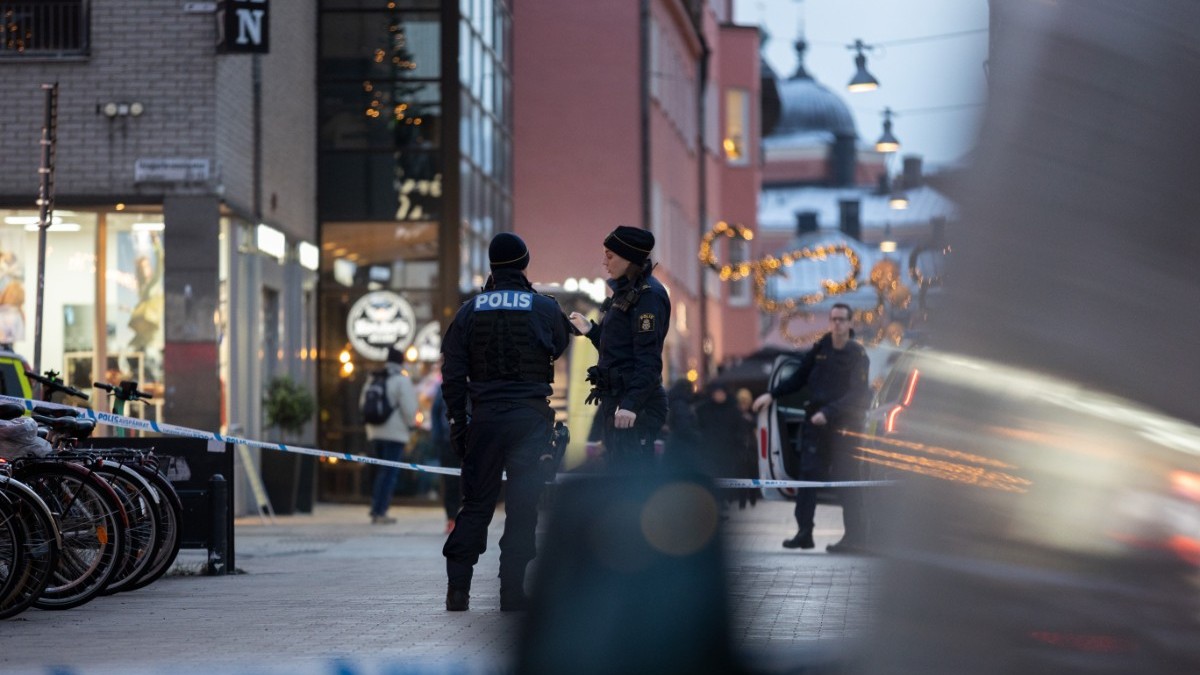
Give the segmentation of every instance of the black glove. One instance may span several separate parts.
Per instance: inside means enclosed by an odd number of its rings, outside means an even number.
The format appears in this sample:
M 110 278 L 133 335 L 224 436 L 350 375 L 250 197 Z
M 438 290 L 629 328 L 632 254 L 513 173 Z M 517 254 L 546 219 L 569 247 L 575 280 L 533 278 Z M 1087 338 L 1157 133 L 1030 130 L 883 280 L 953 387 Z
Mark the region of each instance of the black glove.
M 451 420 L 449 436 L 451 448 L 460 461 L 464 460 L 467 450 L 467 441 L 469 424 L 464 421 L 459 421 Z

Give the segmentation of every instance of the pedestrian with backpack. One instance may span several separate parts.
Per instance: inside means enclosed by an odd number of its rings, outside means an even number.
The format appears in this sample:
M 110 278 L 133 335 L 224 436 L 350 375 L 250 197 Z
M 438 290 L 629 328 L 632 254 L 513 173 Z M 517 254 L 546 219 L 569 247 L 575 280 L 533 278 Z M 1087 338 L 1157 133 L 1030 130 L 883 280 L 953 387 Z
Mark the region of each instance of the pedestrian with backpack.
M 408 372 L 404 368 L 404 353 L 393 347 L 389 347 L 384 368 L 370 374 L 360 397 L 360 407 L 368 440 L 373 443 L 376 456 L 380 459 L 399 462 L 409 441 L 418 407 L 415 389 Z M 400 468 L 376 466 L 370 513 L 371 524 L 391 524 L 397 521 L 386 514 L 398 479 Z

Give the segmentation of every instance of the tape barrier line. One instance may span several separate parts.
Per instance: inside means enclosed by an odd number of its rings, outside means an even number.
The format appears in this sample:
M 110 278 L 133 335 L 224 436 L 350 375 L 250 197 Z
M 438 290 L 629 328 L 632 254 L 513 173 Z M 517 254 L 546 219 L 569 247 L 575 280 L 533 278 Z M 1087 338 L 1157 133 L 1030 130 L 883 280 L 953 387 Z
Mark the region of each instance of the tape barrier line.
M 4 395 L 0 395 L 0 401 L 19 404 L 31 412 L 35 406 L 73 411 L 78 416 L 115 427 L 153 432 L 168 435 L 194 438 L 234 444 L 257 448 L 402 469 L 426 473 L 457 476 L 461 475 L 461 469 L 386 460 L 347 453 L 342 453 L 277 443 L 269 443 L 174 425 L 118 415 L 106 412 Z M 894 481 L 868 481 L 822 482 L 760 479 L 714 479 L 719 488 L 832 488 L 889 485 Z M 584 477 L 588 474 L 571 474 L 559 473 L 555 479 Z

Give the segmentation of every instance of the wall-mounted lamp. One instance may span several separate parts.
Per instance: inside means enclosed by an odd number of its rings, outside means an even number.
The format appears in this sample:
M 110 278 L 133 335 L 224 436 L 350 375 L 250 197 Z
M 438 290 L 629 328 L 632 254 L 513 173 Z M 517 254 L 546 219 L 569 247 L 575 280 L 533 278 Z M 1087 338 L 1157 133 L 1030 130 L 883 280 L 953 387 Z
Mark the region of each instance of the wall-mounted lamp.
M 892 117 L 896 115 L 889 107 L 885 107 L 883 114 L 884 119 L 883 126 L 883 133 L 876 143 L 875 148 L 878 152 L 889 153 L 898 151 L 900 147 L 900 143 L 892 131 Z
M 287 252 L 286 235 L 282 232 L 264 224 L 258 224 L 255 229 L 255 243 L 258 251 L 283 262 Z
M 866 70 L 866 57 L 863 51 L 871 51 L 875 47 L 863 43 L 861 39 L 856 39 L 855 43 L 846 47 L 857 52 L 855 59 L 856 69 L 855 74 L 847 86 L 848 90 L 855 93 L 876 90 L 879 86 L 878 80 Z
M 102 104 L 97 104 L 97 112 L 111 119 L 119 116 L 124 117 L 124 116 L 139 117 L 145 110 L 144 105 L 140 102 L 109 102 Z

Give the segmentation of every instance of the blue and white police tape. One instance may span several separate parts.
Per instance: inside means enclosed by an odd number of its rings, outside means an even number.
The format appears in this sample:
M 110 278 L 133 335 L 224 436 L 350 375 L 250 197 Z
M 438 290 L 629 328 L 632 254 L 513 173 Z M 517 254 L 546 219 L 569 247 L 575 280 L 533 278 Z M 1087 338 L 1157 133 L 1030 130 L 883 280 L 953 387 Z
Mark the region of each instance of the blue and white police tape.
M 67 410 L 71 410 L 78 416 L 115 427 L 145 431 L 168 435 L 194 438 L 264 449 L 402 469 L 428 473 L 459 476 L 462 472 L 459 468 L 444 467 L 386 460 L 347 453 L 342 453 L 277 443 L 270 443 L 193 429 L 185 427 L 59 404 L 16 397 L 0 395 L 0 401 L 19 404 L 32 411 L 35 406 Z M 714 480 L 717 486 L 723 488 L 830 488 L 875 486 L 891 484 L 891 481 L 861 481 L 827 482 L 762 479 L 741 479 L 723 478 Z M 584 477 L 586 474 L 558 474 L 557 480 L 573 477 Z

